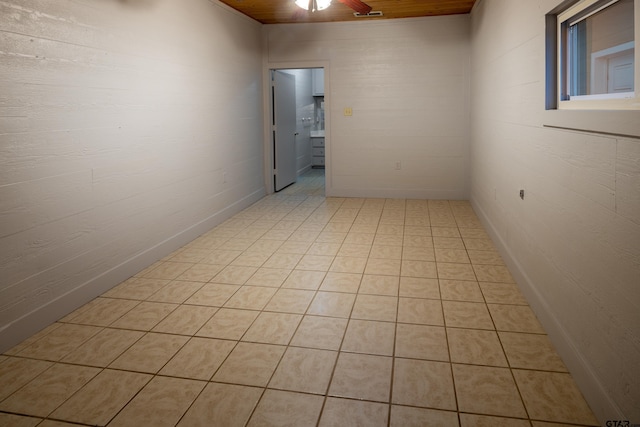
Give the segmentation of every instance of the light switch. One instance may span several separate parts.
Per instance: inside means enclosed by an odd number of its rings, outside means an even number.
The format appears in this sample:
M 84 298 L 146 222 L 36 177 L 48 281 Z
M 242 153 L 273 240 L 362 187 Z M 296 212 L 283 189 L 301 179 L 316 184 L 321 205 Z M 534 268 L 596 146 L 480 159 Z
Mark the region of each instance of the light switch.
M 352 116 L 353 114 L 353 112 L 351 107 L 345 107 L 344 110 L 344 116 Z

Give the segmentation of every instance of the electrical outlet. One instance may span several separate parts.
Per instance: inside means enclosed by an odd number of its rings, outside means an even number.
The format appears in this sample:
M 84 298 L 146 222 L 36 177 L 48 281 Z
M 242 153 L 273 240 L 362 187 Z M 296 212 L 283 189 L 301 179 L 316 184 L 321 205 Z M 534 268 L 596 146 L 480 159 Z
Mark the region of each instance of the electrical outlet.
M 351 107 L 345 107 L 344 110 L 344 116 L 352 116 L 353 114 L 353 112 Z

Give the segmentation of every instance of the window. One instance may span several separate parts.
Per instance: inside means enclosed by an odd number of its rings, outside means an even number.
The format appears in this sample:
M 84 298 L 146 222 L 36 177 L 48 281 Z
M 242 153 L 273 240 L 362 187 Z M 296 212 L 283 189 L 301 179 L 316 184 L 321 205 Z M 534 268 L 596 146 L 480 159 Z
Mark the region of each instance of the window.
M 639 33 L 640 0 L 582 0 L 553 14 L 555 38 L 555 80 L 553 85 L 555 101 L 550 103 L 547 99 L 547 109 L 550 106 L 561 109 L 640 109 L 640 69 L 636 66 L 635 35 Z M 547 55 L 547 75 L 549 79 L 549 55 Z M 547 37 L 550 32 L 548 27 Z

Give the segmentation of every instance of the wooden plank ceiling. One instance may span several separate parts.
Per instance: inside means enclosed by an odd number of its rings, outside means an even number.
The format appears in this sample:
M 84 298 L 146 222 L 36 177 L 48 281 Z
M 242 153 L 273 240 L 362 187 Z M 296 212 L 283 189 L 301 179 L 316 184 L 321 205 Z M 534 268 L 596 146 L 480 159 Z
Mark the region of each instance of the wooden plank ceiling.
M 264 24 L 319 22 L 354 21 L 405 18 L 412 17 L 465 14 L 470 12 L 476 0 L 363 0 L 375 11 L 383 12 L 383 17 L 372 17 L 358 18 L 354 16 L 354 10 L 337 0 L 333 0 L 330 7 L 322 11 L 310 12 L 302 9 L 295 5 L 294 0 L 219 0 L 223 3 Z

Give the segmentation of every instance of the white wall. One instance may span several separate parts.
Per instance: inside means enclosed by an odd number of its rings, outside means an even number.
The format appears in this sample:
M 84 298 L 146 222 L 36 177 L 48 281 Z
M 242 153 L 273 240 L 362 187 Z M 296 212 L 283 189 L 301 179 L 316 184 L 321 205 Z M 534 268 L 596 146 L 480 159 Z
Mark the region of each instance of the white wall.
M 12 0 L 0 3 L 0 269 L 0 352 L 192 239 L 264 194 L 262 136 L 262 40 L 260 24 L 209 0 L 175 0 L 64 1 Z
M 473 205 L 500 246 L 516 278 L 600 420 L 623 419 L 640 422 L 640 249 L 640 139 L 543 127 L 551 114 L 557 118 L 557 111 L 545 112 L 544 36 L 545 14 L 559 4 L 560 0 L 515 1 L 511 0 L 480 0 L 472 11 L 471 148 L 471 198 Z M 525 200 L 520 200 L 519 188 L 525 188 Z M 640 126 L 640 114 L 636 114 L 635 127 Z M 604 119 L 596 114 L 594 126 Z
M 296 166 L 297 174 L 300 175 L 311 169 L 312 152 L 311 145 L 310 132 L 312 128 L 314 117 L 314 99 L 312 95 L 311 69 L 295 69 L 291 70 L 282 70 L 295 76 L 296 104 L 296 131 L 298 134 L 296 137 Z M 307 120 L 311 117 L 311 121 Z
M 469 16 L 444 17 L 338 23 L 270 25 L 265 27 L 268 63 L 289 64 L 295 67 L 305 63 L 321 61 L 327 63 L 328 84 L 325 90 L 327 125 L 327 196 L 454 198 L 468 198 L 469 120 Z M 343 111 L 345 107 L 353 108 L 353 117 L 344 117 Z M 396 170 L 396 162 L 401 162 L 401 170 Z

